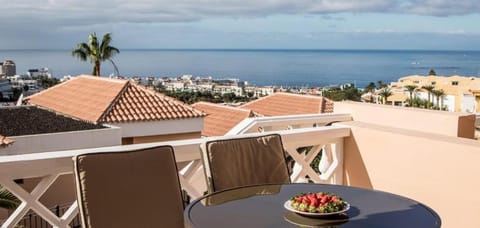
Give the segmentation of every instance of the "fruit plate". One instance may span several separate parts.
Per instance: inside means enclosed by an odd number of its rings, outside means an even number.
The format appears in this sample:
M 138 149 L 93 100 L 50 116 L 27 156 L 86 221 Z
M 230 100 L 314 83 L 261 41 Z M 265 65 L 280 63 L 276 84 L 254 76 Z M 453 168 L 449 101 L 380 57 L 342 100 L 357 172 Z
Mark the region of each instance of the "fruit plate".
M 290 206 L 291 202 L 292 201 L 288 200 L 284 203 L 284 207 L 288 210 L 295 213 L 305 216 L 312 217 L 320 217 L 331 216 L 341 214 L 349 210 L 351 205 L 344 201 L 345 206 L 344 209 L 336 212 L 323 213 L 319 213 L 305 212 L 299 211 Z

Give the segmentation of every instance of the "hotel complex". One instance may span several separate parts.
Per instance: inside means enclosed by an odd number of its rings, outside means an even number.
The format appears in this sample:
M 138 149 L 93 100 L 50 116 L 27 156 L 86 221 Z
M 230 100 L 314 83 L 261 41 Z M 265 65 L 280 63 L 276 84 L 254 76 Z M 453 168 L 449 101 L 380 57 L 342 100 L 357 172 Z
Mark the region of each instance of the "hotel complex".
M 416 97 L 427 100 L 429 96 L 425 87 L 430 86 L 435 90 L 441 90 L 444 94 L 439 99 L 440 104 L 436 103 L 436 99 L 431 99 L 434 105 L 443 105 L 448 111 L 457 112 L 480 113 L 480 77 L 450 76 L 437 76 L 431 75 L 427 76 L 415 75 L 403 77 L 396 82 L 391 83 L 390 87 L 392 88 L 393 95 L 387 99 L 394 104 L 406 104 L 409 97 L 409 91 L 405 88 L 408 86 L 415 86 L 416 88 L 413 92 L 414 97 Z

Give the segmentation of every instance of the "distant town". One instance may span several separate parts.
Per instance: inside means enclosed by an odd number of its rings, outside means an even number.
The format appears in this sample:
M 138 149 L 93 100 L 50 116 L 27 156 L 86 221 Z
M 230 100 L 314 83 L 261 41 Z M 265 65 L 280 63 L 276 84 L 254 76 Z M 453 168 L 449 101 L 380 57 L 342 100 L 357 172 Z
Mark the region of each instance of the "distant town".
M 323 96 L 334 87 L 342 90 L 353 86 L 353 84 L 346 84 L 337 86 L 321 87 L 291 86 L 286 87 L 280 86 L 257 86 L 249 85 L 247 81 L 242 81 L 237 78 L 215 78 L 212 76 L 205 76 L 203 77 L 186 74 L 186 75 L 167 77 L 142 77 L 136 76 L 132 77 L 116 76 L 110 76 L 111 78 L 128 79 L 132 80 L 139 84 L 149 87 L 152 87 L 171 96 L 178 98 L 187 103 L 193 103 L 188 99 L 182 99 L 181 94 L 197 94 L 200 98 L 212 95 L 213 98 L 208 100 L 216 102 L 246 101 L 273 94 L 275 92 L 287 92 L 299 94 L 307 94 Z M 20 94 L 27 96 L 34 94 L 56 84 L 70 79 L 75 76 L 66 75 L 59 79 L 54 77 L 47 67 L 36 69 L 29 69 L 27 73 L 17 74 L 14 61 L 10 60 L 6 60 L 0 64 L 0 99 L 5 102 L 14 102 L 19 98 Z
M 280 86 L 257 86 L 251 85 L 246 81 L 236 78 L 215 78 L 211 76 L 197 76 L 189 74 L 167 77 L 138 77 L 109 76 L 113 78 L 128 79 L 146 87 L 153 88 L 158 91 L 188 104 L 204 101 L 215 103 L 223 103 L 233 106 L 241 105 L 246 102 L 278 92 L 285 92 L 299 94 L 305 94 L 325 97 L 334 101 L 349 100 L 362 102 L 442 110 L 454 112 L 480 113 L 480 78 L 454 75 L 449 77 L 437 76 L 433 68 L 426 76 L 416 75 L 401 77 L 397 82 L 372 82 L 364 88 L 356 88 L 353 83 L 321 87 L 291 86 L 286 87 Z M 25 73 L 17 75 L 15 62 L 11 60 L 0 61 L 0 100 L 3 106 L 17 104 L 21 98 L 37 93 L 45 89 L 74 77 L 69 75 L 57 78 L 52 75 L 47 67 L 30 69 Z

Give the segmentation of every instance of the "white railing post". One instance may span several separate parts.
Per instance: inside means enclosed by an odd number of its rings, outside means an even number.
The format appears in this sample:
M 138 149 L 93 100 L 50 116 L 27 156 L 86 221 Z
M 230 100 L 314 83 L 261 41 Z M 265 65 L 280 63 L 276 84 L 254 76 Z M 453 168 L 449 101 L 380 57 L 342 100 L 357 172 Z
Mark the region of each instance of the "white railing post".
M 316 183 L 326 183 L 343 184 L 343 146 L 344 138 L 350 136 L 350 129 L 346 126 L 330 126 L 326 127 L 314 127 L 258 133 L 250 133 L 239 136 L 227 136 L 208 138 L 132 145 L 95 148 L 78 150 L 56 151 L 43 153 L 0 156 L 0 184 L 22 201 L 21 205 L 2 223 L 1 228 L 15 227 L 31 209 L 54 227 L 67 228 L 79 211 L 77 201 L 73 202 L 67 211 L 59 218 L 38 200 L 50 188 L 58 176 L 73 173 L 72 157 L 80 154 L 119 151 L 118 152 L 135 150 L 165 145 L 171 145 L 174 149 L 177 163 L 190 162 L 189 166 L 179 172 L 179 178 L 184 189 L 194 198 L 201 196 L 206 189 L 205 179 L 203 173 L 200 151 L 200 146 L 205 140 L 226 139 L 241 137 L 253 137 L 275 133 L 281 135 L 284 146 L 287 151 L 301 168 L 292 177 L 293 182 L 300 181 L 307 175 Z M 42 178 L 33 191 L 28 192 L 12 180 L 19 179 L 25 179 L 38 177 Z M 328 154 L 328 159 L 323 165 L 321 174 L 316 173 L 309 165 L 319 153 Z M 311 147 L 312 147 L 308 155 L 298 153 L 297 149 L 301 147 Z M 48 202 L 58 204 L 63 202 Z M 284 123 L 286 119 L 279 119 Z M 253 123 L 253 127 L 259 127 Z M 293 120 L 287 118 L 289 122 Z M 261 120 L 266 123 L 266 119 Z
M 344 166 L 344 138 L 340 138 L 332 145 L 333 154 L 337 157 L 338 163 L 338 167 L 336 171 L 333 175 L 333 180 L 334 184 L 342 185 L 343 184 Z

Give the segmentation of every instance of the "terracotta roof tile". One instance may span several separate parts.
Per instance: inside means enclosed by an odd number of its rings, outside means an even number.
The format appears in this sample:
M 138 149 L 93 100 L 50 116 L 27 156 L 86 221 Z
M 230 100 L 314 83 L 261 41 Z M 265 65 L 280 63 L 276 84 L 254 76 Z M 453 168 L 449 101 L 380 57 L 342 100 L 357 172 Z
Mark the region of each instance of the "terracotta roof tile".
M 171 119 L 192 118 L 203 117 L 204 114 L 181 102 L 127 80 L 112 79 L 90 76 L 80 76 L 73 79 L 34 95 L 26 98 L 28 103 L 44 107 L 66 115 L 93 122 L 116 122 L 147 121 Z
M 12 140 L 4 136 L 0 135 L 0 147 L 4 147 L 9 145 L 15 142 L 13 141 L 15 140 Z
M 333 112 L 333 102 L 330 100 L 323 97 L 311 95 L 303 95 L 279 92 L 250 102 L 243 105 L 240 107 L 250 110 L 254 111 L 256 113 L 266 116 L 279 116 L 284 115 L 307 114 L 326 113 Z
M 191 105 L 196 109 L 200 110 L 208 115 L 204 118 L 204 127 L 201 135 L 208 136 L 220 136 L 224 135 L 239 123 L 243 120 L 254 115 L 252 111 L 243 109 L 205 102 L 201 102 Z

